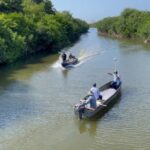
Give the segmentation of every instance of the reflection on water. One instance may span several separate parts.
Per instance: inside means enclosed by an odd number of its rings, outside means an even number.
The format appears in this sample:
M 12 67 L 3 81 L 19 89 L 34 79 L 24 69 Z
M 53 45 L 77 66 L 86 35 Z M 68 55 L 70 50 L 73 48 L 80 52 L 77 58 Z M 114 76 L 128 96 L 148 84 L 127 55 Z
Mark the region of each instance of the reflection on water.
M 68 78 L 67 77 L 69 73 L 69 70 L 65 69 L 67 70 L 63 70 L 62 73 L 64 77 L 64 78 Z
M 149 118 L 150 110 L 149 92 L 150 86 L 149 73 L 150 75 L 150 52 L 148 47 L 134 43 L 98 36 L 95 29 L 90 29 L 88 34 L 83 35 L 79 41 L 68 50 L 77 56 L 92 56 L 88 54 L 99 54 L 86 59 L 85 63 L 71 70 L 62 70 L 52 66 L 59 60 L 59 55 L 45 56 L 41 56 L 34 58 L 22 63 L 17 63 L 12 66 L 1 68 L 0 73 L 0 149 L 5 150 L 68 150 L 66 149 L 79 150 L 125 150 L 129 149 L 134 150 L 141 149 L 148 150 L 150 146 L 149 142 L 150 140 L 149 132 L 150 128 L 150 122 Z M 106 73 L 114 70 L 113 57 L 118 58 L 117 68 L 119 71 L 123 81 L 122 94 L 119 102 L 112 107 L 104 116 L 91 120 L 84 120 L 80 121 L 74 118 L 73 107 L 87 92 L 93 83 L 97 82 L 97 85 L 102 85 L 110 80 L 110 77 Z
M 53 55 L 53 57 L 47 57 L 41 58 L 41 55 L 39 55 L 35 58 L 33 57 L 29 57 L 29 59 L 22 62 L 17 62 L 11 65 L 5 66 L 2 67 L 0 71 L 0 85 L 3 89 L 3 87 L 9 85 L 16 80 L 20 80 L 22 81 L 27 80 L 35 73 L 43 71 L 50 69 L 50 67 L 49 65 L 55 61 L 56 61 L 57 57 L 57 55 Z
M 95 136 L 96 135 L 97 123 L 97 121 L 91 121 L 87 120 L 89 121 L 85 120 L 77 120 L 76 118 L 76 123 L 78 127 L 78 129 L 80 133 L 81 134 L 85 133 L 85 132 L 90 134 L 88 135 Z

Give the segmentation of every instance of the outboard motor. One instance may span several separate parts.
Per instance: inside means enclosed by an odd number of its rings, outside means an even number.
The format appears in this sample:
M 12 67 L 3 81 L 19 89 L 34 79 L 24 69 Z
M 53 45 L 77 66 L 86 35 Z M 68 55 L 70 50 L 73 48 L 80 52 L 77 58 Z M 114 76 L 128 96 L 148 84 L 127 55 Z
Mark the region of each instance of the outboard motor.
M 76 104 L 74 107 L 74 110 L 76 115 L 79 115 L 79 119 L 82 119 L 83 118 L 82 115 L 84 112 L 85 107 L 84 103 L 78 103 L 80 104 Z

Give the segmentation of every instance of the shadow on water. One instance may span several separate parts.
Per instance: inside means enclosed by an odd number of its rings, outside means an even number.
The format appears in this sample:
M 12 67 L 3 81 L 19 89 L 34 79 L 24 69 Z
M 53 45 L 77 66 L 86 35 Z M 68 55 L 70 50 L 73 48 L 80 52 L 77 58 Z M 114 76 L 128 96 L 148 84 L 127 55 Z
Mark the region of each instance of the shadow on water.
M 102 36 L 97 33 L 97 35 L 103 39 L 114 41 L 118 41 L 119 46 L 121 49 L 126 48 L 134 48 L 131 50 L 135 50 L 136 47 L 138 50 L 139 51 L 147 50 L 148 52 L 150 49 L 150 44 L 145 44 L 143 40 L 136 38 L 138 39 L 134 38 L 136 39 L 121 38 L 117 38 L 106 36 Z
M 119 48 L 122 50 L 126 50 L 123 52 L 128 53 L 132 53 L 136 52 L 136 53 L 141 51 L 142 52 L 144 51 L 142 50 L 147 51 L 149 52 L 150 50 L 150 45 L 148 44 L 144 44 L 144 42 L 142 40 L 138 39 L 117 39 L 115 40 L 119 41 Z
M 62 75 L 63 73 L 64 78 L 67 78 L 69 73 L 69 70 L 62 70 Z
M 95 136 L 96 134 L 97 127 L 98 123 L 98 121 L 94 121 L 90 120 L 91 121 L 87 120 L 79 120 L 75 119 L 75 123 L 78 127 L 79 133 L 82 134 L 83 134 L 87 132 L 92 136 Z
M 22 77 L 24 79 L 22 80 L 30 78 L 34 73 L 40 72 L 48 69 L 50 64 L 51 64 L 56 61 L 56 60 L 58 56 L 53 54 L 49 60 L 48 54 L 39 54 L 36 56 L 32 57 L 28 57 L 28 60 L 26 59 L 21 60 L 9 65 L 1 66 L 0 73 L 0 88 L 5 88 L 17 80 Z M 14 76 L 18 73 L 19 75 L 18 76 Z M 46 66 L 47 67 L 43 66 L 44 63 Z M 19 72 L 21 73 L 20 75 Z

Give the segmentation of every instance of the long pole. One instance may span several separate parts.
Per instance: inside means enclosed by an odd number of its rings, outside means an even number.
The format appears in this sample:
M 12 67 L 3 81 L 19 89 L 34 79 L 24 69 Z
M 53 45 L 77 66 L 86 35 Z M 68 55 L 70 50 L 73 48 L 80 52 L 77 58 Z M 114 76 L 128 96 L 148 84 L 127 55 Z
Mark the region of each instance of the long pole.
M 117 58 L 112 59 L 114 60 L 115 66 L 115 71 L 117 71 Z

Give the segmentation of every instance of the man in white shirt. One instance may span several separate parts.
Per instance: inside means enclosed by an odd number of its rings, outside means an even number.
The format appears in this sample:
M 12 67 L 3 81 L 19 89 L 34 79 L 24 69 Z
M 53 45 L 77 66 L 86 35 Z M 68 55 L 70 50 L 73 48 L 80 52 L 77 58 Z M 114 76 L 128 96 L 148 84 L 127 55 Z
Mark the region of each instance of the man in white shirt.
M 111 85 L 112 87 L 116 89 L 120 86 L 121 82 L 118 71 L 113 72 L 115 73 L 107 73 L 113 76 L 113 81 Z
M 94 83 L 92 88 L 90 89 L 91 93 L 92 91 L 94 95 L 96 100 L 101 99 L 102 99 L 102 97 L 100 93 L 100 90 L 96 87 L 96 83 Z

